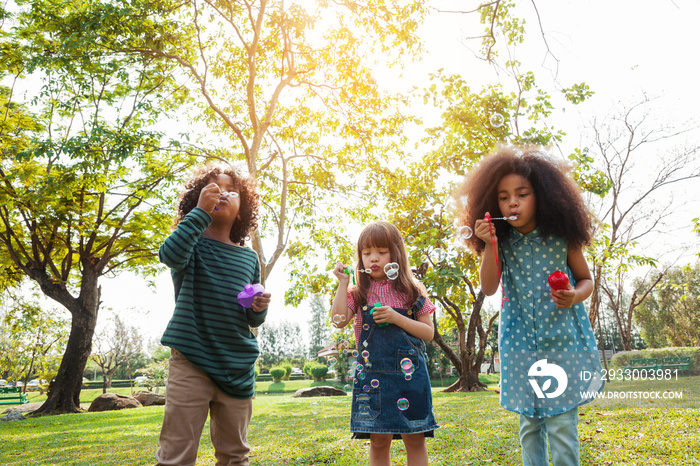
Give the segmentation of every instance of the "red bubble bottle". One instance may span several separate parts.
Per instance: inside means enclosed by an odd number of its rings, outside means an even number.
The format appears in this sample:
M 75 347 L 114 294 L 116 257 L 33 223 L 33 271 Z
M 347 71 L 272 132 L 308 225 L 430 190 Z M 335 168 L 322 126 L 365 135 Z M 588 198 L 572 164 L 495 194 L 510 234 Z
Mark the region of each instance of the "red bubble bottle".
M 568 289 L 569 285 L 569 280 L 567 275 L 561 271 L 557 270 L 548 276 L 548 282 L 551 288 L 557 291 L 564 290 Z

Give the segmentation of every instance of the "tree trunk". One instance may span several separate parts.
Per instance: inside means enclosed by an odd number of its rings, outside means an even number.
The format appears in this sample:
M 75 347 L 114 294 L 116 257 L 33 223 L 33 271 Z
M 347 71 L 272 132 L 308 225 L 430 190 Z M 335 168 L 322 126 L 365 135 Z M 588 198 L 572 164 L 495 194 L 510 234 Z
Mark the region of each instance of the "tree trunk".
M 478 377 L 479 371 L 476 365 L 472 364 L 473 358 L 471 354 L 463 354 L 459 356 L 449 346 L 444 340 L 437 330 L 435 325 L 434 340 L 443 351 L 456 369 L 459 375 L 459 379 L 443 391 L 448 392 L 469 392 L 486 390 L 486 385 L 481 382 Z
M 484 391 L 488 387 L 479 380 L 478 373 L 470 370 L 462 370 L 459 379 L 443 391 L 446 392 L 471 392 Z
M 95 270 L 84 270 L 79 297 L 70 303 L 59 301 L 66 306 L 72 315 L 71 329 L 67 345 L 58 371 L 54 380 L 50 381 L 47 400 L 35 413 L 42 414 L 72 413 L 81 411 L 79 398 L 82 386 L 82 378 L 84 369 L 91 353 L 92 341 L 96 326 L 100 295 L 100 290 L 97 279 L 99 275 Z

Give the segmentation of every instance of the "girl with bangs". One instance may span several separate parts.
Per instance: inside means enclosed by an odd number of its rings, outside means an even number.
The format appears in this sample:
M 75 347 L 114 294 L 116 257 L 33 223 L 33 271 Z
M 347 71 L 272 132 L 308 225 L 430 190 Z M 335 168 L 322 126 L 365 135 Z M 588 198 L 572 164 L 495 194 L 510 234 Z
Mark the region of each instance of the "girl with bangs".
M 433 431 L 438 427 L 433 416 L 431 388 L 426 363 L 425 341 L 432 341 L 434 332 L 431 316 L 436 306 L 428 299 L 425 287 L 412 276 L 403 239 L 397 228 L 389 222 L 375 222 L 364 228 L 358 241 L 355 274 L 357 285 L 351 287 L 346 264 L 338 263 L 333 271 L 339 282 L 332 309 L 333 320 L 340 329 L 354 319 L 354 330 L 357 346 L 351 415 L 351 432 L 354 439 L 370 439 L 369 462 L 371 466 L 389 465 L 391 440 L 400 438 L 406 447 L 407 463 L 412 466 L 428 465 L 428 457 L 425 437 L 433 437 Z

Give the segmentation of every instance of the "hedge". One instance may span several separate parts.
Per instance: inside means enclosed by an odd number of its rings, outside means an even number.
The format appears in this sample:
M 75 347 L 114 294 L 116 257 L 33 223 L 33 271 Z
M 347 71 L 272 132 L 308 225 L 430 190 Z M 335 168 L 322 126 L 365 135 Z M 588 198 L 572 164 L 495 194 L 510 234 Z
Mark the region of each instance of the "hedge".
M 661 359 L 665 357 L 685 357 L 690 356 L 690 375 L 700 375 L 700 348 L 692 347 L 668 347 L 666 348 L 651 349 L 628 351 L 617 353 L 611 359 L 609 364 L 611 369 L 620 369 L 629 364 L 630 359 L 649 358 L 657 358 L 661 363 Z

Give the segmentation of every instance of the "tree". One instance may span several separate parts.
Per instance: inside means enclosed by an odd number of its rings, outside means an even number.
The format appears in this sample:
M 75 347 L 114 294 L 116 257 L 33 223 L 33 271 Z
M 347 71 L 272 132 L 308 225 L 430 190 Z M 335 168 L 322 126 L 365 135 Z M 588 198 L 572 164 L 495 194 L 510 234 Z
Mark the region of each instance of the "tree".
M 630 333 L 634 311 L 661 280 L 662 276 L 656 275 L 657 280 L 650 282 L 642 281 L 647 287 L 633 290 L 628 306 L 621 306 L 628 275 L 635 267 L 656 267 L 658 259 L 647 254 L 638 246 L 651 235 L 659 235 L 665 228 L 665 222 L 673 212 L 673 199 L 665 196 L 664 187 L 700 177 L 700 169 L 697 165 L 698 146 L 677 142 L 689 129 L 675 129 L 654 121 L 646 99 L 601 121 L 593 120 L 591 127 L 590 146 L 581 152 L 602 174 L 608 189 L 603 197 L 591 197 L 596 206 L 601 226 L 592 247 L 587 250 L 593 266 L 594 290 L 589 311 L 590 320 L 595 325 L 603 298 L 613 310 L 622 335 L 625 350 L 631 349 Z
M 330 334 L 329 328 L 328 309 L 329 309 L 327 300 L 321 295 L 313 295 L 310 301 L 311 312 L 309 322 L 310 341 L 309 348 L 309 357 L 313 359 L 317 357 L 318 351 L 323 348 Z
M 252 233 L 252 245 L 262 259 L 262 283 L 292 241 L 297 251 L 323 234 L 333 238 L 341 216 L 345 218 L 361 217 L 357 210 L 346 207 L 348 203 L 371 203 L 371 197 L 359 192 L 370 184 L 366 172 L 379 169 L 382 163 L 403 141 L 400 131 L 406 119 L 398 109 L 404 102 L 380 89 L 371 72 L 373 53 L 382 52 L 381 65 L 397 62 L 401 56 L 412 56 L 419 48 L 416 31 L 425 11 L 424 0 L 399 1 L 381 0 L 363 5 L 353 2 L 303 2 L 226 0 L 217 2 L 193 0 L 174 7 L 169 18 L 174 18 L 180 27 L 160 37 L 156 45 L 147 41 L 124 43 L 120 49 L 176 66 L 191 79 L 205 109 L 196 119 L 208 126 L 220 140 L 216 142 L 221 149 L 209 151 L 211 159 L 227 161 L 240 160 L 259 181 L 264 206 L 261 230 Z M 274 250 L 266 255 L 261 238 L 264 233 L 275 240 Z
M 465 391 L 485 389 L 478 378 L 487 340 L 497 315 L 488 316 L 488 322 L 482 321 L 481 308 L 484 296 L 475 284 L 478 276 L 478 260 L 452 243 L 454 210 L 452 195 L 454 185 L 470 167 L 495 148 L 498 143 L 547 145 L 560 141 L 563 134 L 548 127 L 546 121 L 553 109 L 550 96 L 536 86 L 534 73 L 520 71 L 520 62 L 508 61 L 505 65 L 512 80 L 513 90 L 509 92 L 499 85 L 488 86 L 480 91 L 472 91 L 464 78 L 439 72 L 433 73 L 431 85 L 422 94 L 424 103 L 443 111 L 439 124 L 426 130 L 426 137 L 416 146 L 424 151 L 420 159 L 412 157 L 398 149 L 402 162 L 397 169 L 379 168 L 373 175 L 376 187 L 373 193 L 376 204 L 389 213 L 385 218 L 393 223 L 404 233 L 412 264 L 417 264 L 414 273 L 426 286 L 432 300 L 437 302 L 444 317 L 435 316 L 436 329 L 435 340 L 458 371 L 460 378 L 448 391 Z M 326 267 L 323 271 L 307 264 L 296 266 L 291 278 L 297 283 L 287 295 L 288 300 L 299 300 L 309 288 L 315 293 L 331 291 L 336 283 L 325 273 L 335 262 L 352 260 L 353 248 L 343 236 L 343 224 L 334 233 L 319 239 L 317 234 L 311 238 L 315 241 L 290 247 L 291 258 L 304 257 L 308 250 L 325 251 Z M 481 7 L 483 23 L 497 29 L 512 43 L 522 41 L 522 22 L 506 19 L 512 6 L 510 2 L 494 2 Z M 584 83 L 562 90 L 565 100 L 576 104 L 592 94 Z M 457 335 L 457 350 L 452 349 L 440 335 L 454 329 Z M 369 215 L 364 221 L 376 220 L 377 215 Z M 496 54 L 492 53 L 487 60 L 495 61 Z M 491 123 L 495 117 L 501 118 L 499 123 Z
M 679 346 L 696 347 L 700 346 L 700 264 L 696 263 L 694 266 L 674 267 L 664 275 L 656 271 L 648 280 L 654 282 L 660 277 L 659 283 L 647 297 L 635 310 L 635 320 L 641 326 L 644 339 L 651 348 L 658 348 L 672 346 Z
M 0 316 L 0 377 L 23 382 L 24 391 L 30 379 L 35 377 L 40 379 L 51 380 L 55 375 L 58 369 L 60 361 L 60 355 L 65 347 L 67 338 L 66 319 L 54 310 L 45 310 L 36 301 L 36 295 L 31 299 L 19 296 L 12 296 L 7 295 L 3 303 L 4 311 Z
M 143 342 L 142 337 L 136 327 L 127 325 L 117 313 L 110 320 L 110 324 L 94 337 L 93 352 L 90 358 L 100 367 L 103 378 L 103 393 L 106 393 L 107 388 L 110 388 L 113 377 L 117 369 L 124 364 L 137 357 L 142 352 Z
M 3 27 L 13 27 L 3 36 L 2 73 L 10 73 L 14 86 L 1 92 L 0 111 L 6 117 L 0 131 L 2 158 L 0 165 L 0 239 L 3 281 L 12 273 L 31 278 L 46 296 L 64 306 L 71 313 L 71 329 L 62 362 L 39 413 L 78 411 L 83 369 L 88 360 L 100 303 L 100 277 L 128 270 L 147 275 L 158 269 L 155 253 L 168 231 L 172 215 L 166 210 L 173 197 L 172 187 L 179 173 L 191 163 L 182 146 L 148 127 L 158 121 L 160 113 L 172 110 L 186 98 L 170 68 L 134 55 L 111 54 L 102 46 L 117 30 L 140 27 L 142 37 L 153 33 L 153 22 L 144 17 L 127 16 L 115 3 L 34 1 L 25 3 L 14 13 L 5 12 Z M 37 111 L 33 114 L 14 90 L 27 75 L 35 79 L 25 92 Z
M 301 330 L 298 324 L 286 321 L 277 323 L 266 323 L 261 326 L 258 338 L 261 356 L 261 362 L 266 365 L 269 363 L 276 365 L 282 360 L 287 358 L 292 359 L 304 355 L 304 343 L 301 337 Z

